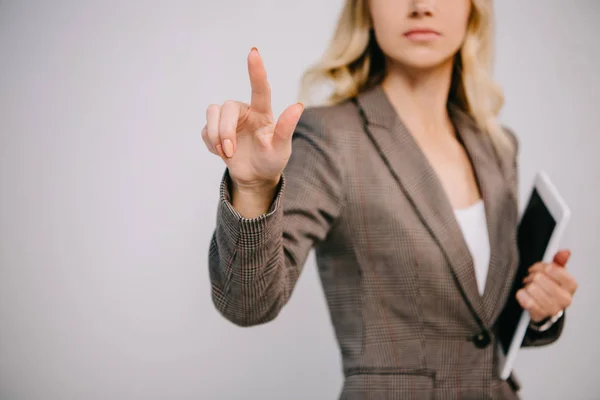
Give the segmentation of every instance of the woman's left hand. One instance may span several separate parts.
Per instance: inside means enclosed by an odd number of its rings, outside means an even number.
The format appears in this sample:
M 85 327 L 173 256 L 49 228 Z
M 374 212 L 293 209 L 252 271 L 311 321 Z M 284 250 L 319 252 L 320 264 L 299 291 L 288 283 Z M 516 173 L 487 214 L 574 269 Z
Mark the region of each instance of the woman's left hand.
M 564 268 L 570 256 L 570 251 L 564 249 L 556 254 L 552 263 L 535 263 L 529 270 L 529 274 L 523 281 L 525 286 L 517 292 L 517 299 L 522 307 L 530 313 L 532 322 L 539 322 L 545 319 L 556 315 L 571 305 L 573 295 L 577 289 L 578 285 L 575 278 Z

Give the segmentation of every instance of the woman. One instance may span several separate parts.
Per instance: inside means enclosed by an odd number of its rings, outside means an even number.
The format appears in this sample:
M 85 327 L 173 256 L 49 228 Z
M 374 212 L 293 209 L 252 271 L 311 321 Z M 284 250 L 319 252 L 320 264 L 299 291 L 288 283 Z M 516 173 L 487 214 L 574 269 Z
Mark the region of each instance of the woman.
M 341 399 L 517 398 L 516 379 L 500 380 L 496 366 L 496 323 L 508 298 L 517 264 L 517 142 L 515 136 L 495 121 L 503 100 L 490 76 L 492 0 L 347 0 L 332 43 L 322 62 L 307 73 L 307 85 L 317 78 L 328 78 L 333 84 L 332 104 L 304 109 L 301 104 L 290 105 L 275 122 L 271 110 L 270 91 L 261 57 L 254 48 L 247 59 L 252 90 L 250 105 L 232 101 L 208 107 L 203 137 L 209 150 L 223 159 L 227 167 L 222 183 L 216 230 L 210 248 L 210 272 L 214 304 L 227 319 L 241 326 L 262 324 L 274 319 L 289 299 L 310 249 L 315 248 L 321 278 L 343 359 L 345 379 Z M 530 313 L 533 321 L 525 341 L 526 346 L 544 345 L 558 339 L 564 323 L 563 310 L 569 306 L 577 284 L 564 268 L 570 253 L 561 250 L 552 264 L 535 264 L 516 298 Z

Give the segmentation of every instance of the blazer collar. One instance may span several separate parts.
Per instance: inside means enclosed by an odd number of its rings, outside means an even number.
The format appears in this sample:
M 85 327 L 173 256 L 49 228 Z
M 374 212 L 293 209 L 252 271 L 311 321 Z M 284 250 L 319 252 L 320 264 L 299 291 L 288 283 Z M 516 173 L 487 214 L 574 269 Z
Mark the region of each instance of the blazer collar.
M 365 115 L 371 134 L 371 139 L 386 162 L 393 175 L 420 217 L 445 254 L 462 294 L 479 322 L 489 326 L 497 314 L 496 310 L 506 278 L 508 264 L 502 255 L 505 244 L 502 240 L 504 225 L 499 225 L 498 216 L 501 215 L 502 195 L 505 186 L 491 140 L 480 132 L 472 118 L 454 106 L 449 106 L 449 111 L 459 137 L 471 161 L 485 206 L 491 253 L 490 262 L 484 294 L 480 295 L 478 290 L 473 260 L 444 188 L 423 152 L 396 112 L 380 85 L 359 95 L 357 100 Z

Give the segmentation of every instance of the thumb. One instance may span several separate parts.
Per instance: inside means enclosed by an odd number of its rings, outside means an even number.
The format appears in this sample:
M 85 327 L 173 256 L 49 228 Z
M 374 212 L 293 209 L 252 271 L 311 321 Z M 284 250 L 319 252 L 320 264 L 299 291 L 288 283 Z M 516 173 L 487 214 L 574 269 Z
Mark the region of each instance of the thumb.
M 282 144 L 287 143 L 291 140 L 296 127 L 304 109 L 304 105 L 301 103 L 297 103 L 290 106 L 283 111 L 278 120 L 274 130 L 273 143 L 274 146 L 278 146 Z
M 567 263 L 569 259 L 571 254 L 570 250 L 560 250 L 562 251 L 558 251 L 554 257 L 553 262 L 558 265 L 564 267 Z

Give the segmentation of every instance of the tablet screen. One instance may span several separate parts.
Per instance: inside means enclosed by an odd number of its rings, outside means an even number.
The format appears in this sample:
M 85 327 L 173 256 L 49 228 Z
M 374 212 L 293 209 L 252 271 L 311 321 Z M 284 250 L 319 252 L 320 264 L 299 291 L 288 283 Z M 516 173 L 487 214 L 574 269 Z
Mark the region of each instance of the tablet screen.
M 542 260 L 556 224 L 555 220 L 539 195 L 538 191 L 534 189 L 519 224 L 517 236 L 519 256 L 519 265 L 513 286 L 505 308 L 498 322 L 498 337 L 505 355 L 508 350 L 523 310 L 516 299 L 516 293 L 522 286 L 522 281 L 528 274 L 529 267 Z

